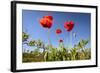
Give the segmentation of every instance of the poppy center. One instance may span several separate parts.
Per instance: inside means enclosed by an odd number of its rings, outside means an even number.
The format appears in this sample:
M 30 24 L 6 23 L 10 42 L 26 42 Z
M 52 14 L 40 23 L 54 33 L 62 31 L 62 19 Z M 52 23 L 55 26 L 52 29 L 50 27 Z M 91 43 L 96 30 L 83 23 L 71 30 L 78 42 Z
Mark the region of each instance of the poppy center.
M 70 24 L 66 25 L 69 26 L 70 26 Z

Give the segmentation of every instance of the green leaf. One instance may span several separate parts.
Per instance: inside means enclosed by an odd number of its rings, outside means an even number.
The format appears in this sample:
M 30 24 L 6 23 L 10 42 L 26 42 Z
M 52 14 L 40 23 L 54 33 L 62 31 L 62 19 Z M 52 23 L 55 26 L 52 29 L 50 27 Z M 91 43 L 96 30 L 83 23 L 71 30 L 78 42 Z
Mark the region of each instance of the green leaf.
M 34 40 L 33 40 L 29 42 L 28 45 L 29 46 L 35 46 L 36 41 Z
M 23 43 L 25 40 L 26 42 L 29 37 L 29 35 L 27 33 L 23 32 L 22 35 L 22 39 Z

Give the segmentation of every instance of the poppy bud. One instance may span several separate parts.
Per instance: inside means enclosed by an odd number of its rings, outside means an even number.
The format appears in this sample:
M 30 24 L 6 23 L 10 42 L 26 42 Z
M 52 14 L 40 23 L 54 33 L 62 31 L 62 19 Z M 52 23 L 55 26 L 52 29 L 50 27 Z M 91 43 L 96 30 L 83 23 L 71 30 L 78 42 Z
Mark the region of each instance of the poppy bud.
M 63 42 L 62 38 L 61 40 L 60 38 L 59 42 Z
M 56 28 L 56 34 L 58 34 L 62 33 L 62 30 L 58 28 L 57 30 Z

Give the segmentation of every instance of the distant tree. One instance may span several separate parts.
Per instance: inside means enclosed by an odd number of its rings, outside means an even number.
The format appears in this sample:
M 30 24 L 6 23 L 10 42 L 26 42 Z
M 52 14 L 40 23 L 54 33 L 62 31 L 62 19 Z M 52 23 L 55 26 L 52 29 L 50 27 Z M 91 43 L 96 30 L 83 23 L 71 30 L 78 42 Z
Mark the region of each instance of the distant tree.
M 32 40 L 28 42 L 28 46 L 32 46 L 37 47 L 37 50 L 34 50 L 34 54 L 35 53 L 39 52 L 39 49 L 43 49 L 43 59 L 46 53 L 46 48 L 44 44 L 41 40 Z M 45 59 L 44 58 L 44 60 L 45 60 Z
M 28 41 L 26 40 L 30 37 L 29 36 L 27 33 L 23 32 L 22 33 L 22 40 L 23 42 Z

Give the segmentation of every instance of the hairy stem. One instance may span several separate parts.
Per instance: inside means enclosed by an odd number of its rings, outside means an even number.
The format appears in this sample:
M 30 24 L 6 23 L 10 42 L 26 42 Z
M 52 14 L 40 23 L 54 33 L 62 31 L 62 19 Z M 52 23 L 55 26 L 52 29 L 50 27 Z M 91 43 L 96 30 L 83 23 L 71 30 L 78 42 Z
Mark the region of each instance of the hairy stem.
M 47 34 L 48 38 L 48 41 L 50 46 L 52 46 L 50 39 L 50 29 L 48 29 L 48 36 Z
M 72 46 L 72 32 L 70 32 L 70 49 Z
M 67 37 L 66 40 L 66 48 L 68 48 L 69 47 L 67 41 L 68 43 Z
M 60 45 L 59 40 L 59 38 L 57 34 L 56 35 L 58 43 L 58 47 Z

